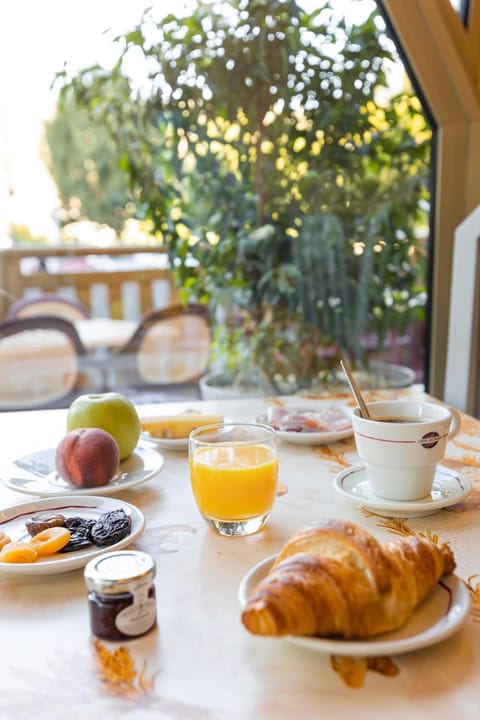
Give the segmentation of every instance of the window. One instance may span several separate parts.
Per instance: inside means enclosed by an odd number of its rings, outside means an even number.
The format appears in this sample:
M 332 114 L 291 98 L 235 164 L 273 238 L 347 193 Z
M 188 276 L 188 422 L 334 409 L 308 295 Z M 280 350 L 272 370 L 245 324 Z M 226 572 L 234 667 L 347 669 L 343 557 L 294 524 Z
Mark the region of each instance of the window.
M 182 46 L 190 42 L 189 69 L 172 84 L 172 98 L 178 97 L 177 114 L 170 103 L 169 116 L 158 113 L 155 122 L 141 128 L 162 138 L 152 154 L 154 172 L 147 156 L 134 157 L 139 138 L 138 107 L 119 96 L 118 113 L 109 113 L 108 121 L 122 141 L 123 165 L 142 179 L 123 209 L 124 214 L 144 212 L 150 202 L 150 229 L 167 244 L 172 264 L 180 256 L 190 261 L 178 270 L 193 299 L 201 301 L 215 288 L 215 362 L 218 367 L 243 366 L 250 379 L 263 366 L 276 369 L 274 380 L 280 390 L 298 389 L 298 382 L 307 365 L 307 380 L 330 381 L 340 348 L 361 361 L 365 358 L 410 365 L 421 380 L 425 358 L 423 336 L 428 255 L 430 127 L 418 98 L 412 93 L 402 65 L 373 1 L 358 0 L 344 4 L 346 27 L 334 25 L 340 3 L 335 3 L 331 23 L 326 9 L 318 19 L 321 25 L 305 33 L 293 67 L 285 66 L 285 77 L 278 76 L 278 62 L 272 64 L 273 75 L 263 86 L 264 97 L 279 98 L 261 111 L 261 124 L 253 124 L 254 116 L 208 115 L 204 108 L 215 107 L 208 95 L 208 80 L 204 74 L 188 75 L 203 47 L 194 36 L 182 35 Z M 95 200 L 107 186 L 98 156 L 83 158 L 84 180 L 96 183 Z M 256 32 L 270 23 L 280 49 L 288 24 L 280 26 L 287 5 L 279 2 L 264 24 L 252 25 Z M 57 222 L 85 211 L 87 194 L 66 194 Z M 243 84 L 262 88 L 255 71 L 268 67 L 268 54 L 263 64 L 255 57 Z M 205 16 L 200 30 L 215 47 L 215 33 Z M 296 85 L 288 94 L 289 110 L 279 90 L 282 81 Z M 151 51 L 147 56 L 148 68 L 158 70 L 159 59 Z M 72 152 L 57 159 L 57 168 L 74 160 Z M 171 42 L 171 56 L 178 67 L 183 61 Z M 116 85 L 102 77 L 102 95 Z M 144 30 L 151 37 L 160 29 L 152 22 Z M 211 274 L 198 274 L 213 257 Z M 153 101 L 142 106 L 143 119 L 153 107 Z M 69 177 L 76 175 L 79 166 L 69 165 Z M 126 190 L 118 187 L 111 193 L 117 198 Z M 380 82 L 384 84 L 383 98 L 375 87 Z M 307 3 L 304 10 L 311 13 L 316 3 Z M 239 59 L 231 57 L 238 75 Z
M 433 205 L 432 222 L 431 296 L 430 363 L 429 390 L 438 397 L 443 397 L 447 343 L 453 243 L 455 228 L 478 206 L 480 199 L 480 169 L 476 160 L 479 152 L 480 106 L 478 91 L 475 84 L 478 62 L 478 54 L 475 33 L 479 20 L 479 3 L 475 0 L 469 3 L 471 21 L 468 31 L 463 26 L 460 19 L 448 0 L 440 0 L 428 3 L 428 15 L 425 11 L 426 3 L 400 4 L 393 0 L 382 0 L 382 4 L 402 44 L 403 50 L 415 71 L 416 81 L 430 109 L 438 130 L 435 147 L 435 201 Z
M 449 0 L 454 8 L 459 14 L 465 24 L 467 24 L 468 13 L 469 9 L 469 0 Z

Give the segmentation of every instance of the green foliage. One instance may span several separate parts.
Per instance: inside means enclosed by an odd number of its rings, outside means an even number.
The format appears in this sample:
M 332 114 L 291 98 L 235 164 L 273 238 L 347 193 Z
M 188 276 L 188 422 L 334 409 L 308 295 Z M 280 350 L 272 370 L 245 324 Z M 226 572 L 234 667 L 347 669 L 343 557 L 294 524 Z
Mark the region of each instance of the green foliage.
M 425 295 L 425 249 L 416 236 L 428 213 L 428 165 L 431 134 L 411 89 L 380 103 L 378 90 L 386 87 L 385 63 L 395 57 L 390 41 L 377 29 L 379 18 L 376 12 L 354 28 L 332 20 L 333 0 L 308 13 L 292 0 L 233 0 L 227 4 L 198 1 L 186 17 L 170 15 L 158 22 L 147 12 L 136 29 L 119 39 L 119 60 L 111 71 L 94 66 L 71 78 L 62 73 L 63 99 L 74 95 L 79 106 L 89 109 L 91 119 L 107 128 L 121 154 L 120 161 L 143 216 L 150 219 L 168 248 L 183 295 L 209 302 L 215 322 L 214 360 L 252 375 L 253 368 L 274 387 L 305 387 L 322 378 L 341 351 L 354 360 L 364 360 L 363 338 L 374 331 L 380 344 L 389 328 L 403 329 L 415 313 L 422 312 Z M 142 57 L 149 80 L 138 89 L 127 73 L 128 59 Z
M 62 224 L 87 218 L 89 220 L 107 224 L 120 234 L 126 219 L 131 216 L 133 211 L 128 178 L 119 168 L 119 153 L 111 137 L 103 127 L 93 124 L 86 109 L 78 106 L 73 95 L 69 95 L 62 104 L 58 105 L 56 115 L 52 120 L 45 123 L 45 135 L 49 150 L 48 157 L 48 166 L 59 192 L 62 206 L 59 215 Z
M 13 224 L 10 228 L 10 237 L 15 245 L 39 245 L 48 244 L 48 239 L 44 236 L 39 236 L 33 235 L 29 227 L 24 225 Z

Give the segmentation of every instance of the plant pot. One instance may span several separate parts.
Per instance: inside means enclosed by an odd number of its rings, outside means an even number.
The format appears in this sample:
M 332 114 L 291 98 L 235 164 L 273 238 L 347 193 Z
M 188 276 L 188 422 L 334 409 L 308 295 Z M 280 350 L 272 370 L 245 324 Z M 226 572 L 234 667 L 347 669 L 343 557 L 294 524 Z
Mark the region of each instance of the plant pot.
M 408 387 L 412 385 L 416 382 L 416 373 L 411 368 L 382 361 L 371 361 L 367 370 L 358 369 L 353 371 L 354 377 L 360 390 L 396 389 Z M 332 377 L 331 381 L 327 382 L 320 387 L 313 387 L 309 390 L 301 394 L 309 395 L 313 392 L 317 394 L 336 392 L 345 392 L 350 393 L 350 389 L 343 371 L 340 368 Z
M 237 385 L 232 385 L 230 380 L 221 374 L 213 373 L 208 373 L 199 380 L 199 387 L 201 396 L 203 400 L 215 400 L 252 397 L 261 397 L 265 395 L 265 390 L 261 388 L 257 387 Z
M 416 377 L 415 371 L 408 367 L 383 361 L 378 361 L 372 360 L 369 364 L 368 370 L 355 372 L 357 383 L 361 389 L 372 389 L 401 388 L 408 387 L 415 383 Z

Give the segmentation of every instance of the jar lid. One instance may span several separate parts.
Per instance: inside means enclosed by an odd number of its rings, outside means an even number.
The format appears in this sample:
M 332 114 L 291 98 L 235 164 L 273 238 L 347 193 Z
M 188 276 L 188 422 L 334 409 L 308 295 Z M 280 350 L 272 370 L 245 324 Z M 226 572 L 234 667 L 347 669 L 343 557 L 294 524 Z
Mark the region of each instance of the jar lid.
M 145 552 L 129 550 L 121 550 L 107 553 L 90 560 L 86 566 L 84 572 L 85 581 L 88 589 L 106 594 L 114 594 L 127 591 L 130 584 L 148 576 L 154 577 L 156 568 L 154 559 Z

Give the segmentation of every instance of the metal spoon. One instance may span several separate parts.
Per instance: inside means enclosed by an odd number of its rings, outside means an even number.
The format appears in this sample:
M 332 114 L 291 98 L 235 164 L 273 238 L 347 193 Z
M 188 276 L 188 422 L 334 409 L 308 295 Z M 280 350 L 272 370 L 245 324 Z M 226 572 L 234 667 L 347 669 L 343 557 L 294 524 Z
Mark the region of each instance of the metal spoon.
M 353 394 L 356 400 L 359 407 L 361 416 L 367 419 L 370 419 L 370 415 L 360 391 L 360 390 L 354 378 L 348 363 L 346 360 L 340 360 L 340 364 L 346 376 L 348 383 Z

